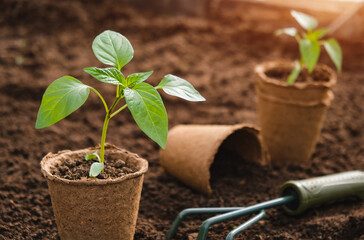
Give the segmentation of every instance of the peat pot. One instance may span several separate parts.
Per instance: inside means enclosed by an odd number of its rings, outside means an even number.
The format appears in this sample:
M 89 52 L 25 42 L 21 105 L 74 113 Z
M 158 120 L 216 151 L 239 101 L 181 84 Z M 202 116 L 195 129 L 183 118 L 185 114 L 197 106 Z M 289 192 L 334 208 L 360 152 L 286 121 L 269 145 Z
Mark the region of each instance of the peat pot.
M 258 76 L 256 82 L 256 92 L 258 96 L 258 117 L 261 128 L 261 133 L 263 141 L 270 155 L 272 163 L 278 164 L 283 163 L 309 161 L 313 153 L 321 131 L 327 110 L 333 98 L 332 86 L 336 83 L 336 75 L 332 69 L 324 65 L 317 65 L 311 75 L 305 74 L 307 78 L 302 80 L 302 75 L 295 84 L 288 85 L 285 80 L 293 68 L 294 62 L 276 61 L 261 64 L 256 67 L 255 71 Z
M 269 161 L 264 147 L 260 140 L 259 129 L 254 126 L 247 124 L 237 124 L 235 125 L 180 125 L 176 126 L 169 131 L 167 142 L 165 150 L 160 149 L 160 163 L 167 173 L 175 177 L 188 186 L 198 191 L 207 195 L 211 195 L 213 191 L 211 187 L 210 181 L 212 177 L 211 168 L 215 160 L 215 156 L 220 152 L 229 152 L 240 156 L 241 162 L 235 162 L 235 164 L 244 164 L 244 160 L 262 165 L 266 165 Z
M 42 172 L 47 181 L 60 238 L 64 240 L 102 239 L 119 240 L 129 240 L 133 239 L 138 212 L 144 174 L 148 170 L 148 165 L 147 161 L 134 154 L 111 145 L 106 145 L 105 156 L 122 159 L 137 169 L 137 172 L 128 174 L 118 178 L 112 179 L 93 179 L 87 178 L 79 180 L 67 180 L 55 175 L 51 174 L 51 170 L 58 163 L 73 158 L 83 158 L 85 153 L 90 154 L 95 152 L 96 148 L 91 148 L 74 151 L 65 150 L 55 154 L 49 153 L 42 159 L 41 164 Z

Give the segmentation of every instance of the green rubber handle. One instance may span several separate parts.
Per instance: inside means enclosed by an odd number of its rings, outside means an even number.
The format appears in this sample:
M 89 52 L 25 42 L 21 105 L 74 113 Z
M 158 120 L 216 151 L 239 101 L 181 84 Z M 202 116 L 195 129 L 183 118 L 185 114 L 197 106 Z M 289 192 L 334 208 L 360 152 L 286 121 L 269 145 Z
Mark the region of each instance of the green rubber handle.
M 317 207 L 323 204 L 329 204 L 333 202 L 354 198 L 359 198 L 364 200 L 364 171 L 354 171 L 346 172 L 308 179 L 288 181 L 281 186 L 280 192 L 280 196 L 284 196 L 291 195 L 295 196 L 296 200 L 284 205 L 283 208 L 288 214 L 293 215 L 302 214 L 306 209 Z

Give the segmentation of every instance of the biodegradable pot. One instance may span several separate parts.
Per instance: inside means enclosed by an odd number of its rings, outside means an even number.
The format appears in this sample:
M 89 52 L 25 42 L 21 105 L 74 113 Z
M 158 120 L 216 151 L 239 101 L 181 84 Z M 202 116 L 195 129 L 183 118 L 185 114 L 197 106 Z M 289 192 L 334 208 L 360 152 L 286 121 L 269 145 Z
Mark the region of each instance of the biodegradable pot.
M 272 163 L 279 164 L 294 162 L 302 162 L 310 160 L 321 131 L 326 112 L 333 98 L 332 86 L 336 83 L 336 75 L 332 69 L 324 65 L 317 65 L 313 74 L 316 79 L 297 82 L 289 86 L 285 81 L 269 77 L 273 73 L 285 73 L 285 76 L 279 76 L 283 79 L 289 75 L 295 63 L 280 61 L 264 63 L 256 67 L 255 71 L 258 76 L 256 82 L 256 92 L 258 96 L 258 117 L 261 128 L 262 138 L 270 156 Z
M 137 155 L 108 144 L 106 145 L 105 156 L 119 158 L 123 159 L 137 169 L 137 172 L 125 175 L 121 177 L 113 179 L 93 179 L 87 178 L 79 180 L 67 180 L 51 174 L 51 170 L 56 164 L 68 159 L 78 157 L 84 158 L 85 152 L 89 154 L 95 152 L 96 148 L 91 148 L 74 151 L 65 150 L 55 154 L 49 153 L 42 159 L 41 164 L 42 172 L 47 181 L 60 238 L 65 240 L 102 239 L 129 240 L 133 239 L 138 212 L 144 174 L 148 168 L 148 162 Z
M 262 145 L 259 136 L 259 130 L 255 127 L 250 125 L 241 124 L 237 125 L 179 125 L 173 128 L 169 132 L 165 150 L 160 149 L 160 163 L 168 173 L 192 188 L 200 192 L 208 195 L 212 193 L 212 189 L 210 185 L 210 168 L 218 151 L 222 150 L 234 152 L 240 156 L 245 160 L 255 162 L 265 166 L 269 159 L 266 155 L 265 149 Z

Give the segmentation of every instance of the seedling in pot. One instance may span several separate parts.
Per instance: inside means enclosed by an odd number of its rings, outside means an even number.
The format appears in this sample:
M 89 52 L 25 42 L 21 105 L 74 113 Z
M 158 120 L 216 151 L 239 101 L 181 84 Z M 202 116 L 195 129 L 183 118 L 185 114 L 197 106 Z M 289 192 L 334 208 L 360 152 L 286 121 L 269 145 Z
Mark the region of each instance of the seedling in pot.
M 287 84 L 293 84 L 298 77 L 300 72 L 304 65 L 306 65 L 309 73 L 312 73 L 318 60 L 320 56 L 321 50 L 321 46 L 323 46 L 339 72 L 341 72 L 342 60 L 342 52 L 340 46 L 336 40 L 332 38 L 325 40 L 321 39 L 328 33 L 328 29 L 322 28 L 317 30 L 318 23 L 316 19 L 311 16 L 305 14 L 300 12 L 295 11 L 291 11 L 291 14 L 303 29 L 304 28 L 306 31 L 299 33 L 297 29 L 293 27 L 276 30 L 275 34 L 278 35 L 285 34 L 293 37 L 297 40 L 299 47 L 301 57 L 300 61 L 296 61 L 294 68 L 290 74 L 287 79 Z
M 104 161 L 105 145 L 107 130 L 110 119 L 114 117 L 124 109 L 128 108 L 137 124 L 143 132 L 163 148 L 165 148 L 167 139 L 168 129 L 168 120 L 166 110 L 160 95 L 156 89 L 161 89 L 167 94 L 191 101 L 206 101 L 190 83 L 183 79 L 173 75 L 169 74 L 164 77 L 156 87 L 144 82 L 151 76 L 153 71 L 131 74 L 125 78 L 121 70 L 133 58 L 134 50 L 128 39 L 119 33 L 113 31 L 107 30 L 96 37 L 92 45 L 93 52 L 99 61 L 112 67 L 104 68 L 90 67 L 83 70 L 92 76 L 103 83 L 115 85 L 116 91 L 115 101 L 109 106 L 100 93 L 94 88 L 84 84 L 75 78 L 70 76 L 64 76 L 51 83 L 44 93 L 38 114 L 36 124 L 37 129 L 45 128 L 52 125 L 66 117 L 83 105 L 87 99 L 91 90 L 100 98 L 105 108 L 106 114 L 103 126 L 100 148 L 100 153 L 96 152 L 85 156 L 86 160 L 96 159 L 99 161 L 92 164 L 89 173 L 89 177 L 96 177 L 104 170 Z M 122 99 L 125 99 L 125 103 L 118 107 L 118 105 Z

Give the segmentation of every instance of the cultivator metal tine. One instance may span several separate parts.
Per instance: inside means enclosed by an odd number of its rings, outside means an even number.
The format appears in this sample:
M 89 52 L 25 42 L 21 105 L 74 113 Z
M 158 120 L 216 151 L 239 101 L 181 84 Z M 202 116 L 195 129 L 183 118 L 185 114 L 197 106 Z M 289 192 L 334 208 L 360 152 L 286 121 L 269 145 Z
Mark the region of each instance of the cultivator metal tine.
M 237 234 L 241 233 L 241 232 L 249 227 L 260 220 L 265 216 L 265 212 L 266 211 L 262 210 L 257 215 L 245 222 L 244 223 L 233 230 L 227 235 L 226 240 L 233 240 Z
M 295 198 L 294 196 L 285 196 L 279 198 L 261 203 L 248 207 L 238 210 L 213 217 L 210 218 L 204 221 L 201 226 L 198 235 L 197 240 L 206 240 L 209 228 L 211 226 L 218 223 L 229 220 L 234 219 L 239 217 L 257 212 L 261 212 L 259 211 L 269 208 L 275 207 L 281 205 L 286 204 L 296 199 Z
M 216 208 L 189 208 L 184 210 L 180 212 L 174 221 L 170 229 L 166 235 L 166 239 L 168 240 L 172 238 L 175 234 L 179 225 L 185 217 L 191 215 L 210 214 L 223 214 L 225 213 L 243 209 L 243 207 L 218 207 Z

